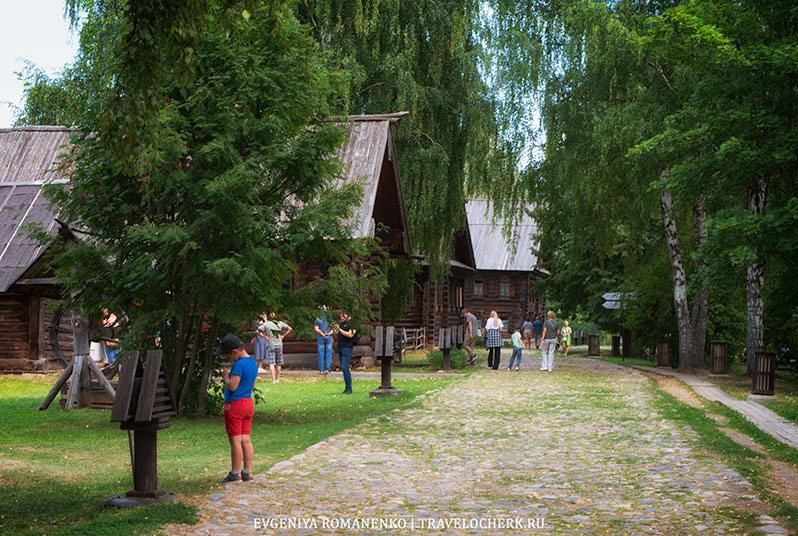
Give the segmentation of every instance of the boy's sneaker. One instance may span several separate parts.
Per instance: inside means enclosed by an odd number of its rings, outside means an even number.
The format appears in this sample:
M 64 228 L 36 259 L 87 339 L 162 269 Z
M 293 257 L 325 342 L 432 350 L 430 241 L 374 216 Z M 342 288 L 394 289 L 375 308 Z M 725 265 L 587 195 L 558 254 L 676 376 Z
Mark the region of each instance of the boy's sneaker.
M 515 367 L 516 372 L 517 371 L 520 370 L 520 367 L 516 366 L 518 367 Z
M 241 480 L 244 481 L 249 481 L 253 480 L 254 476 L 253 472 L 248 473 L 243 471 L 241 473 Z
M 238 473 L 229 472 L 224 478 L 219 480 L 218 482 L 220 483 L 235 482 L 241 481 L 242 479 L 241 475 Z
M 350 389 L 345 389 L 343 392 L 343 394 L 352 394 L 352 390 Z

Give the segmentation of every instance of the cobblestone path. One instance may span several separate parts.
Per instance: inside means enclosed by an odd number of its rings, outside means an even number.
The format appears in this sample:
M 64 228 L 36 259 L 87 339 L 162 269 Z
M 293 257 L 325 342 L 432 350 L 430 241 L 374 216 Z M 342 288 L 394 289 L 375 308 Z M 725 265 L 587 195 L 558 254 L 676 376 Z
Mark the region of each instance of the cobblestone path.
M 534 534 L 693 535 L 751 534 L 757 529 L 770 534 L 787 534 L 764 512 L 751 487 L 738 473 L 702 453 L 692 429 L 661 417 L 653 403 L 657 395 L 646 378 L 635 372 L 595 360 L 555 358 L 555 372 L 539 372 L 539 359 L 526 358 L 521 372 L 486 371 L 422 397 L 420 406 L 392 412 L 315 445 L 250 482 L 226 484 L 203 505 L 204 519 L 198 526 L 169 526 L 170 534 Z

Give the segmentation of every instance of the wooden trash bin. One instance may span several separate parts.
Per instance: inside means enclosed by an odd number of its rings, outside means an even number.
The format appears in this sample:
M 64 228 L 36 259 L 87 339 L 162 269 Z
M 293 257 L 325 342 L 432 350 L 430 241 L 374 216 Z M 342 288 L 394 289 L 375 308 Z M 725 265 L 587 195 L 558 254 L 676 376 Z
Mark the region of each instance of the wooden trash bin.
M 133 443 L 131 447 L 131 459 L 134 488 L 123 495 L 106 499 L 105 504 L 110 506 L 129 507 L 151 504 L 157 501 L 174 499 L 176 495 L 167 493 L 157 484 L 157 431 L 170 427 L 170 418 L 177 414 L 174 396 L 168 384 L 165 370 L 163 366 L 161 350 L 148 350 L 146 356 L 146 361 L 142 362 L 138 351 L 127 351 L 120 357 L 120 376 L 111 416 L 111 422 L 121 422 L 120 429 L 133 431 Z
M 711 341 L 711 374 L 724 375 L 728 373 L 728 345 L 726 341 Z
M 775 390 L 776 353 L 762 350 L 757 350 L 755 353 L 755 360 L 752 381 L 752 395 L 774 396 Z
M 656 353 L 657 357 L 657 367 L 671 367 L 670 358 L 670 343 L 667 341 L 660 341 L 657 345 L 657 349 Z
M 621 353 L 621 337 L 618 335 L 612 335 L 612 348 L 611 353 L 612 357 L 620 357 Z
M 590 334 L 588 338 L 588 356 L 600 356 L 599 334 Z

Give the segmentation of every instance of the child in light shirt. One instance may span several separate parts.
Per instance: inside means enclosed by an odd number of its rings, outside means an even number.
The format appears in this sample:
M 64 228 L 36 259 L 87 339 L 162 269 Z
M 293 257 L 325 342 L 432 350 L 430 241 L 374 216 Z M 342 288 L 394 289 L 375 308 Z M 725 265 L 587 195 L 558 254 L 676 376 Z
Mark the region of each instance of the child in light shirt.
M 523 342 L 521 338 L 521 332 L 520 334 L 521 326 L 515 326 L 511 339 L 513 345 L 513 349 L 511 358 L 508 370 L 520 370 L 520 366 L 522 357 Z M 517 358 L 517 363 L 514 368 L 514 363 Z

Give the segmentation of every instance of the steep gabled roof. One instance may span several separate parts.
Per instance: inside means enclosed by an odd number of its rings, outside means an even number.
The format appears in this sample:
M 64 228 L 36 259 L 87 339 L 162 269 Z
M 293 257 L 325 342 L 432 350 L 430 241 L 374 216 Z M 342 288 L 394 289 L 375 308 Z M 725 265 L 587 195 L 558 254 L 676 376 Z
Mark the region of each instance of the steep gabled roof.
M 36 223 L 53 235 L 59 227 L 55 220 L 55 209 L 43 195 L 42 186 L 49 182 L 67 183 L 56 169 L 56 161 L 68 143 L 69 128 L 40 126 L 36 127 L 17 127 L 9 129 L 0 129 L 0 292 L 6 292 L 33 263 L 40 257 L 46 248 L 28 238 L 28 226 Z
M 391 241 L 390 252 L 406 255 L 410 255 L 410 243 L 404 201 L 391 129 L 391 125 L 399 121 L 407 112 L 392 114 L 353 116 L 348 117 L 346 123 L 348 133 L 346 141 L 337 152 L 337 157 L 345 164 L 345 175 L 340 185 L 363 181 L 364 193 L 361 205 L 357 207 L 348 222 L 355 238 L 374 237 L 377 223 L 384 225 L 388 230 L 386 235 L 382 237 L 384 242 Z
M 543 272 L 535 268 L 538 261 L 537 257 L 533 250 L 537 248 L 535 237 L 537 230 L 534 220 L 526 214 L 522 215 L 521 219 L 513 228 L 509 239 L 502 233 L 503 222 L 501 220 L 493 222 L 493 211 L 489 201 L 484 199 L 469 199 L 466 205 L 468 224 L 472 240 L 477 270 L 517 271 L 528 272 Z

